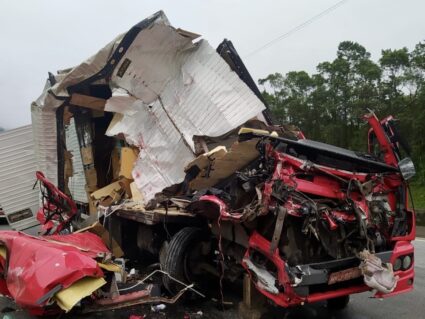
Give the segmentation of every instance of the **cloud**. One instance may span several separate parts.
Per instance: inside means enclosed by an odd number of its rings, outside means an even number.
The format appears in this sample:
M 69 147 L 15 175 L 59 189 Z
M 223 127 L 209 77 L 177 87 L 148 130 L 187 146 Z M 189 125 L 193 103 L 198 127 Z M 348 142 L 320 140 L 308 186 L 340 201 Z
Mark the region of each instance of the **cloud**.
M 77 64 L 96 52 L 117 35 L 156 11 L 163 9 L 174 26 L 200 33 L 215 47 L 224 38 L 231 39 L 242 56 L 280 35 L 337 2 L 333 0 L 310 1 L 306 0 L 295 1 L 251 0 L 227 1 L 223 0 L 207 1 L 137 1 L 75 0 L 71 2 L 40 0 L 0 1 L 0 27 L 2 34 L 0 69 L 0 125 L 8 129 L 30 123 L 30 103 L 41 93 L 48 71 L 54 72 Z M 333 59 L 339 42 L 345 40 L 358 41 L 372 52 L 372 56 L 377 59 L 382 48 L 412 47 L 423 38 L 425 23 L 422 14 L 425 10 L 425 3 L 420 0 L 411 0 L 407 6 L 405 2 L 379 0 L 373 1 L 357 0 L 348 2 L 322 19 L 244 61 L 254 78 L 264 77 L 270 73 L 304 69 L 311 72 L 320 61 Z

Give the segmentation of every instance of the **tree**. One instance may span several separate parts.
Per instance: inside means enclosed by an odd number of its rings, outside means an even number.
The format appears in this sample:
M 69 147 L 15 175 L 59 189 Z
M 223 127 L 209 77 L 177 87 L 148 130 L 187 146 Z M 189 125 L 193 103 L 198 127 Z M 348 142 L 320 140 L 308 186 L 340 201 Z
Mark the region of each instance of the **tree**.
M 413 151 L 412 155 L 423 177 L 421 181 L 425 183 L 425 159 L 422 155 L 425 151 L 425 140 L 421 134 L 425 129 L 425 43 L 419 42 L 411 52 L 406 48 L 382 50 L 379 63 L 372 61 L 370 53 L 361 45 L 355 42 L 346 41 L 339 43 L 335 59 L 318 64 L 316 73 L 311 75 L 304 71 L 293 71 L 286 74 L 274 73 L 258 81 L 263 87 L 263 94 L 276 118 L 282 123 L 294 124 L 301 128 L 308 137 L 344 147 L 359 150 L 365 149 L 367 128 L 361 118 L 369 109 L 373 110 L 381 117 L 391 114 L 400 119 L 401 127 L 407 139 L 411 142 Z

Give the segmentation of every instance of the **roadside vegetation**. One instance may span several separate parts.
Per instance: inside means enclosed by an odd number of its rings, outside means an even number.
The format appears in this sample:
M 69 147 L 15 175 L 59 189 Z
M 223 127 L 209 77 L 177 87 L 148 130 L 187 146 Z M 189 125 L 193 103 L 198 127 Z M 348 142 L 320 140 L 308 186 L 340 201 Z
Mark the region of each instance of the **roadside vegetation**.
M 315 74 L 310 74 L 304 71 L 293 71 L 286 74 L 274 73 L 258 81 L 263 90 L 263 95 L 270 107 L 277 121 L 284 124 L 290 123 L 301 128 L 308 138 L 317 140 L 359 151 L 366 150 L 367 144 L 367 125 L 362 119 L 362 115 L 372 110 L 381 118 L 387 115 L 392 115 L 399 120 L 399 128 L 410 147 L 410 155 L 415 163 L 417 174 L 411 185 L 416 207 L 425 209 L 425 58 L 425 42 L 419 42 L 411 52 L 407 48 L 382 50 L 381 56 L 377 62 L 373 61 L 369 52 L 357 42 L 344 41 L 339 44 L 335 60 L 318 63 Z
M 412 196 L 414 201 L 414 205 L 417 210 L 419 210 L 419 213 L 424 212 L 425 212 L 425 185 L 422 185 L 415 183 L 414 182 L 411 186 Z

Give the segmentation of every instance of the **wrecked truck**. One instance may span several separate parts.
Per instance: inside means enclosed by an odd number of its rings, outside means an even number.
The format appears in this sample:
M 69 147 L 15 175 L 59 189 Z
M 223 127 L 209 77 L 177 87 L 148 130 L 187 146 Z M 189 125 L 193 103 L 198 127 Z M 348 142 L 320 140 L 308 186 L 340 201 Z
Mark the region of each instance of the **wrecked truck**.
M 368 135 L 369 152 L 357 152 L 307 139 L 300 130 L 290 125 L 276 125 L 259 91 L 231 42 L 226 40 L 215 50 L 196 33 L 172 27 L 163 12 L 157 12 L 115 39 L 96 54 L 76 67 L 50 74 L 42 95 L 32 105 L 33 131 L 41 183 L 48 188 L 58 185 L 60 201 L 50 193 L 45 196 L 39 218 L 44 225 L 42 238 L 66 238 L 92 222 L 101 222 L 110 235 L 100 250 L 132 261 L 148 254 L 159 262 L 163 276 L 162 284 L 172 296 L 191 286 L 206 294 L 214 279 L 223 290 L 223 281 L 238 283 L 247 273 L 256 288 L 274 304 L 285 307 L 327 300 L 330 307 L 344 307 L 350 294 L 372 291 L 375 297 L 388 297 L 413 290 L 414 276 L 414 250 L 411 242 L 415 237 L 415 213 L 409 206 L 408 180 L 415 173 L 411 160 L 403 155 L 401 135 L 392 116 L 380 121 L 372 111 L 363 117 L 370 127 Z M 66 286 L 59 277 L 57 289 L 36 306 L 42 307 Z M 2 234 L 0 240 L 8 246 Z

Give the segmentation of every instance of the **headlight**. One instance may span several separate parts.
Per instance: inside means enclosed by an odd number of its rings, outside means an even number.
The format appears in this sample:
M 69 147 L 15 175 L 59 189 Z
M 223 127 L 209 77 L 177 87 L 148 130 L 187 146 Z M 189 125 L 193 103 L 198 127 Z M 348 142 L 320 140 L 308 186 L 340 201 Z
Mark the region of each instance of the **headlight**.
M 401 258 L 397 258 L 394 263 L 393 268 L 394 271 L 396 271 L 400 270 L 402 266 L 402 262 Z
M 412 263 L 412 257 L 408 255 L 406 255 L 403 259 L 402 265 L 402 269 L 405 270 L 409 269 L 411 267 Z

